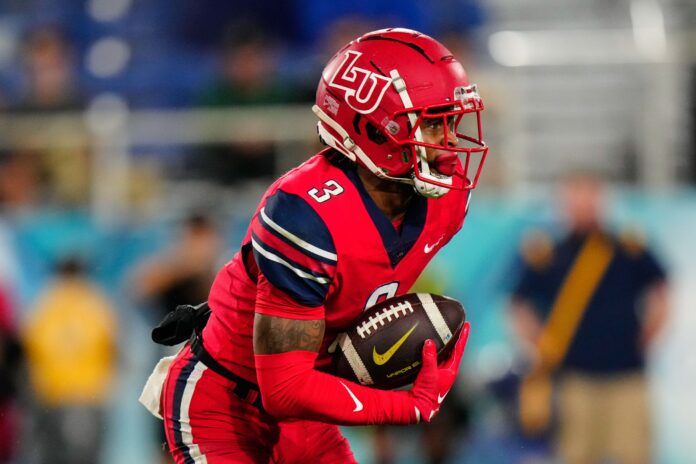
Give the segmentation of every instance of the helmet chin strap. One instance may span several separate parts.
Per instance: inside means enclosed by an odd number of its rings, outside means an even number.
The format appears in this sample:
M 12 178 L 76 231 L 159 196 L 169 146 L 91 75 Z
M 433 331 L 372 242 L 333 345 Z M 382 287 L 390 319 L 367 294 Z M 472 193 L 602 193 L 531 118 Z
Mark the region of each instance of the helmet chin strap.
M 419 145 L 414 145 L 416 150 L 419 175 L 412 174 L 414 189 L 421 195 L 430 198 L 438 198 L 446 194 L 450 189 L 427 181 L 430 179 L 442 183 L 452 184 L 452 177 L 448 176 L 439 176 L 431 172 L 429 164 L 427 160 L 427 155 L 424 147 Z M 389 72 L 394 86 L 405 108 L 411 108 L 413 105 L 406 88 L 405 82 L 396 69 Z M 417 123 L 417 116 L 412 112 L 408 112 L 407 114 L 412 127 L 415 127 L 415 141 L 423 142 L 421 130 Z

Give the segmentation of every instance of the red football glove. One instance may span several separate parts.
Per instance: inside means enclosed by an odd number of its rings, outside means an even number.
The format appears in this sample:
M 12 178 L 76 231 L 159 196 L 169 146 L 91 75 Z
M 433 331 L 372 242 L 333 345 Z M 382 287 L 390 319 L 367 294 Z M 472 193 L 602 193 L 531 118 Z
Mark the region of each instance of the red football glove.
M 417 421 L 430 422 L 437 413 L 445 397 L 455 382 L 461 359 L 467 343 L 470 329 L 470 322 L 465 322 L 461 332 L 450 357 L 439 365 L 437 363 L 437 354 L 435 345 L 432 340 L 426 340 L 423 349 L 422 367 L 409 393 L 413 399 Z

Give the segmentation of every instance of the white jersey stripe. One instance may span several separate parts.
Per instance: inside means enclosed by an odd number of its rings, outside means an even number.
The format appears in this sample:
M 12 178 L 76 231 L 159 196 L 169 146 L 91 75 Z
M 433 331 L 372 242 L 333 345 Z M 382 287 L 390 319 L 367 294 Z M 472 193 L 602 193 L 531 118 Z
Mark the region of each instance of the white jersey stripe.
M 199 446 L 194 443 L 192 433 L 189 414 L 189 410 L 194 391 L 197 383 L 201 378 L 203 373 L 207 368 L 204 364 L 199 361 L 195 365 L 191 374 L 188 378 L 186 384 L 182 397 L 180 408 L 180 417 L 179 419 L 182 443 L 188 447 L 190 456 L 196 464 L 207 464 L 207 459 L 205 455 L 201 453 Z
M 300 277 L 311 280 L 315 281 L 321 284 L 329 284 L 330 282 L 328 278 L 322 277 L 318 277 L 303 271 L 294 267 L 289 263 L 280 257 L 266 250 L 257 243 L 252 236 L 252 245 L 256 251 L 258 251 L 261 255 L 270 260 L 278 263 L 286 267 L 291 270 Z
M 317 247 L 309 243 L 278 225 L 267 216 L 265 212 L 265 207 L 259 211 L 264 222 L 281 235 L 300 247 L 316 255 L 332 261 L 337 261 L 337 255 Z
M 427 315 L 443 343 L 447 343 L 451 339 L 453 335 L 437 306 L 433 300 L 431 295 L 427 293 L 418 293 L 417 295 Z

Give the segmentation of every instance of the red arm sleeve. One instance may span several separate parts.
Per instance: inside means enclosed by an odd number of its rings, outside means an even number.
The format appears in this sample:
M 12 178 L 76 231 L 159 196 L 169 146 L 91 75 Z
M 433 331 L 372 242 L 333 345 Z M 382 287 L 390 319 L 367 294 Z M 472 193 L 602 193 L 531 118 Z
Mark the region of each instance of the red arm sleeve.
M 306 351 L 294 351 L 285 353 L 255 356 L 258 382 L 264 406 L 269 413 L 278 419 L 296 418 L 307 419 L 343 425 L 394 424 L 412 424 L 418 422 L 419 417 L 415 409 L 415 404 L 408 391 L 386 391 L 370 388 L 315 370 L 313 366 L 318 353 Z

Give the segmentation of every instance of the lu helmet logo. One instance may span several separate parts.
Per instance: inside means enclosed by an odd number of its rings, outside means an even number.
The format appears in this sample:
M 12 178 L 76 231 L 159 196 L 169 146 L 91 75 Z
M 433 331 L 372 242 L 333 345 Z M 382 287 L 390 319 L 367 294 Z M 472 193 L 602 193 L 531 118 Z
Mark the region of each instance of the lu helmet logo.
M 332 77 L 328 85 L 331 87 L 343 90 L 345 93 L 344 99 L 349 106 L 356 111 L 363 114 L 368 114 L 373 112 L 378 107 L 392 79 L 359 67 L 355 65 L 362 53 L 354 51 L 347 51 L 343 61 Z

